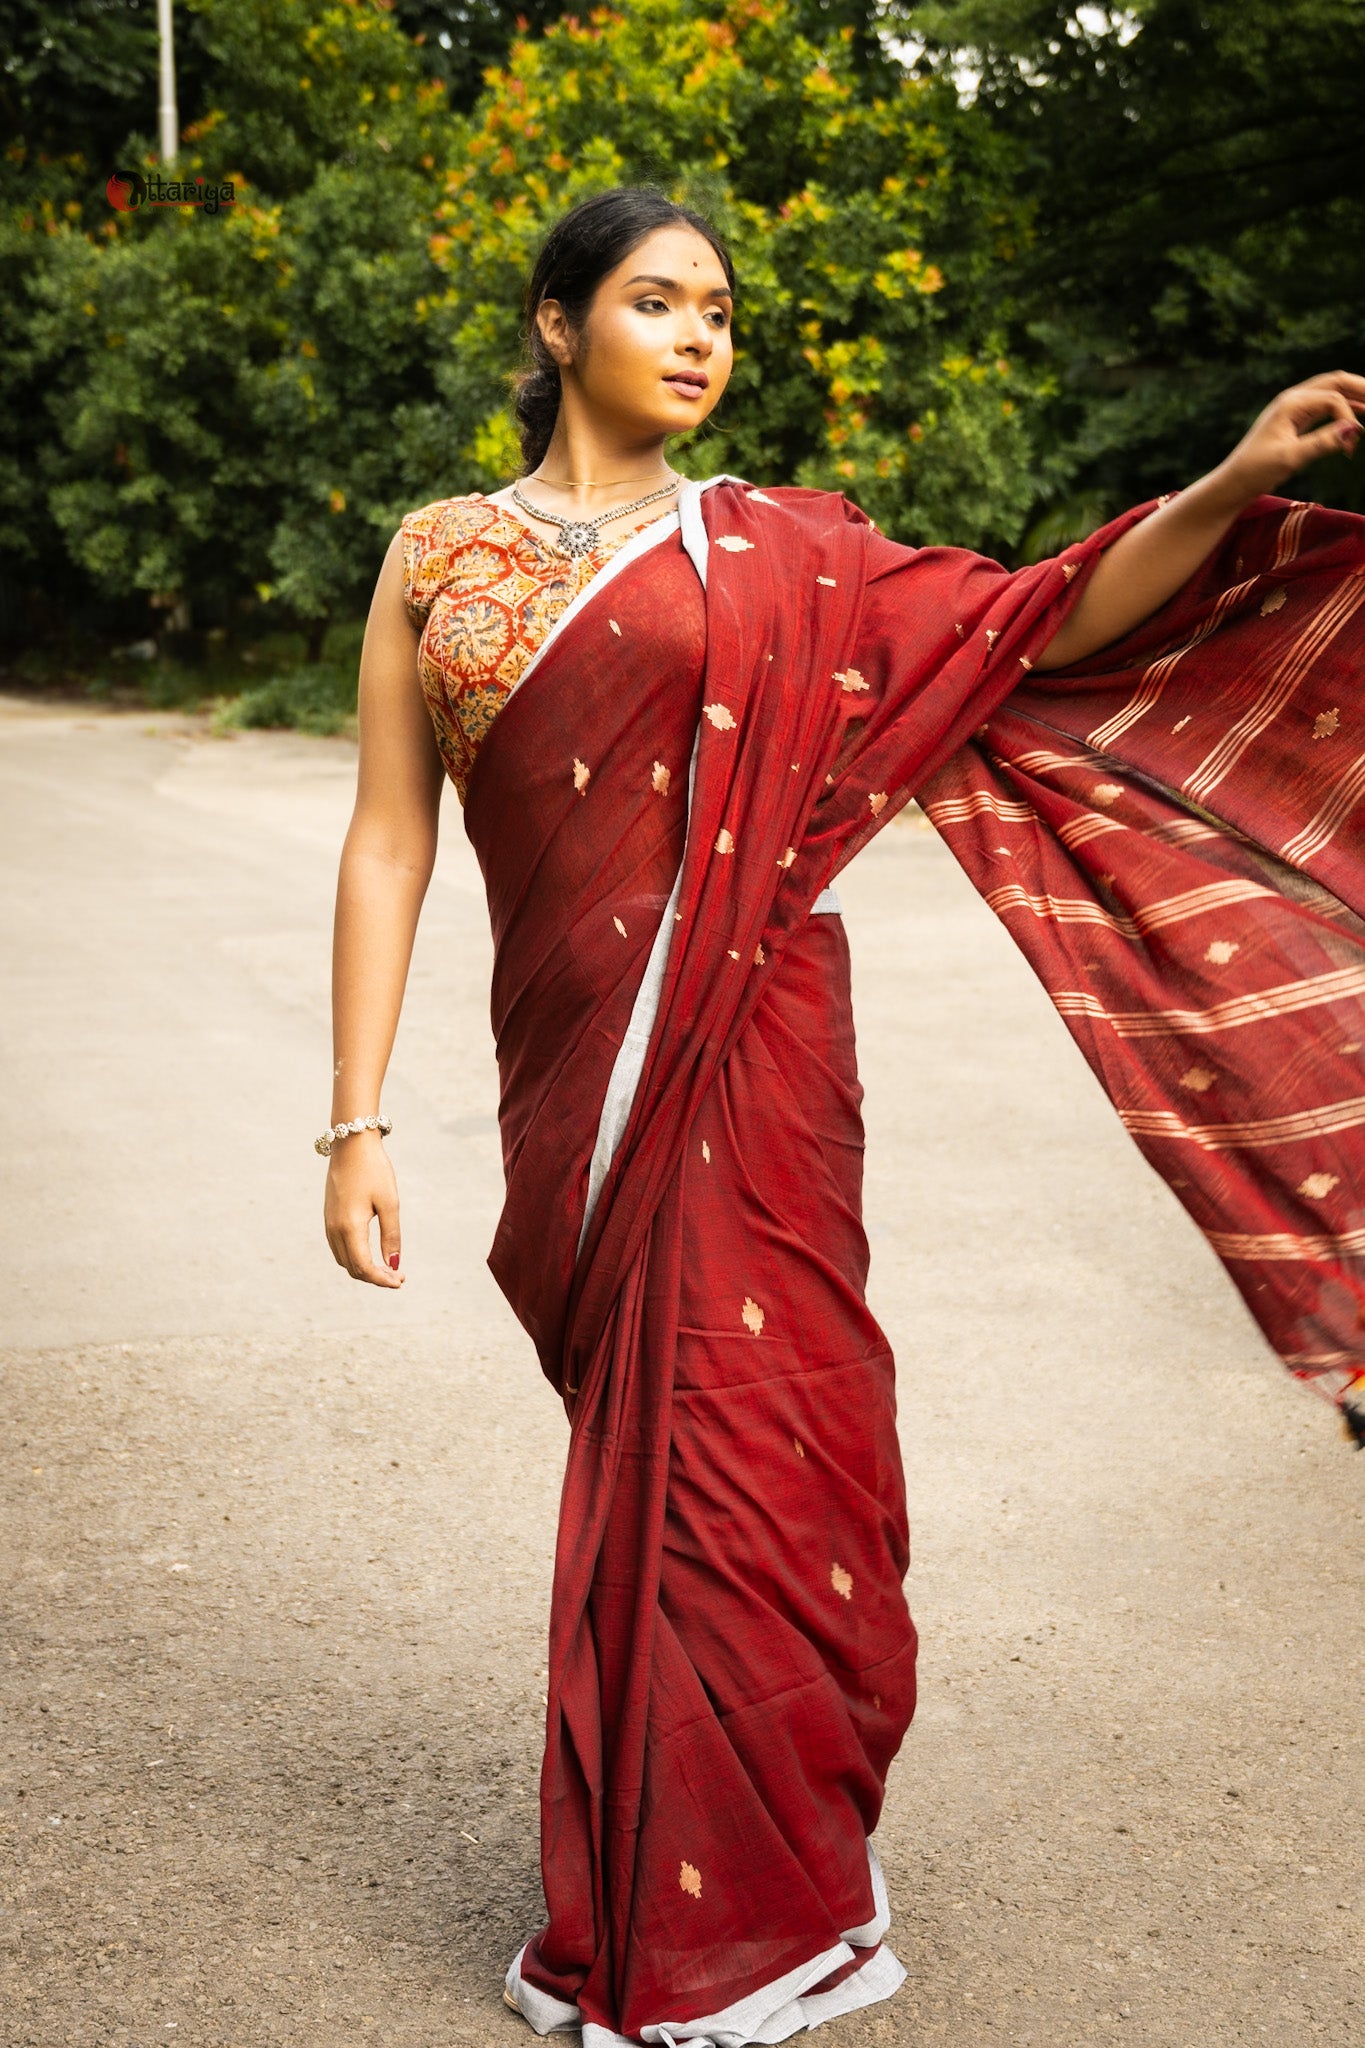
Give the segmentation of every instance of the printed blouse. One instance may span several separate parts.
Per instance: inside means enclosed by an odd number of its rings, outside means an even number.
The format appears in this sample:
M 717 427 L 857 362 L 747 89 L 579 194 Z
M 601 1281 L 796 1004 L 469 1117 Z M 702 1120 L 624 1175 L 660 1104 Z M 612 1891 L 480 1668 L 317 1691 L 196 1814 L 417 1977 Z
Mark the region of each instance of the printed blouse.
M 410 614 L 422 627 L 418 657 L 420 682 L 433 722 L 440 755 L 462 803 L 476 755 L 495 718 L 561 613 L 631 536 L 630 528 L 584 556 L 569 558 L 504 507 L 476 493 L 431 504 L 403 518 L 403 596 Z

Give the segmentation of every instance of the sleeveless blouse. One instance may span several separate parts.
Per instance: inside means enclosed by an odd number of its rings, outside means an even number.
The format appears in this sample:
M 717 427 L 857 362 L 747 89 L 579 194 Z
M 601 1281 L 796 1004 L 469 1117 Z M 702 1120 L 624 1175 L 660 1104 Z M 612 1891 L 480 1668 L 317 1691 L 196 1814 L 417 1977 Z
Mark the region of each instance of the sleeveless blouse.
M 503 506 L 476 494 L 435 502 L 402 519 L 403 599 L 413 620 L 422 626 L 418 655 L 419 676 L 443 763 L 463 805 L 469 775 L 482 741 L 559 616 L 637 529 L 628 529 L 582 557 L 568 557 Z

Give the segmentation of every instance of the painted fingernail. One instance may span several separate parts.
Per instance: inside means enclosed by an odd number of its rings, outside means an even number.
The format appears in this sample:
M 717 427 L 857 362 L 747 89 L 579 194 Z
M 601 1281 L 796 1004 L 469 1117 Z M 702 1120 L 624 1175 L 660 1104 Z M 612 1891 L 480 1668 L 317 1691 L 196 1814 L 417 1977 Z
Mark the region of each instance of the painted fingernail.
M 388 1256 L 388 1263 L 392 1269 L 396 1271 L 399 1265 L 400 1259 L 400 1254 L 396 1252 Z

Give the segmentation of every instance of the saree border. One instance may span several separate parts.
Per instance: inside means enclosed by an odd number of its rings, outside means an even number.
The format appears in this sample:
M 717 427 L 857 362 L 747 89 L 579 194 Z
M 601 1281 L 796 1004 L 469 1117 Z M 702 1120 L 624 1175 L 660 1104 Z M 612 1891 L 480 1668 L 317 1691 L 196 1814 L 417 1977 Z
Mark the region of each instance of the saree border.
M 606 1177 L 629 1121 L 659 1011 L 689 843 L 686 836 L 678 871 L 660 919 L 623 1037 L 610 1073 L 595 1136 L 576 1254 L 580 1257 Z M 745 480 L 722 472 L 701 482 L 687 478 L 680 489 L 677 512 L 655 525 L 675 528 L 706 592 L 710 545 L 701 510 L 702 494 L 717 483 L 730 483 L 748 490 Z M 562 627 L 600 587 L 631 546 L 628 542 L 565 610 L 556 626 Z M 809 914 L 841 914 L 841 902 L 833 888 L 825 888 L 816 899 Z M 693 792 L 700 735 L 699 722 L 688 769 L 687 831 L 690 835 Z M 551 633 L 534 659 L 538 660 L 551 642 Z M 520 679 L 525 682 L 534 661 Z
M 504 1999 L 539 2035 L 582 2029 L 584 2048 L 637 2048 L 637 2044 L 665 2044 L 665 2048 L 712 2048 L 721 2042 L 732 2048 L 780 2040 L 891 1997 L 906 1979 L 905 1967 L 883 1941 L 892 1921 L 885 1877 L 871 1837 L 865 1843 L 873 1894 L 873 1916 L 866 1924 L 844 1931 L 834 1945 L 719 2011 L 686 2020 L 661 2020 L 643 2024 L 638 2036 L 626 2036 L 584 2018 L 579 2006 L 539 1989 L 522 1975 L 521 1964 L 528 1944 L 522 1944 L 505 1974 Z M 862 1964 L 825 1993 L 816 1989 L 829 1975 L 854 1961 L 858 1950 L 870 1950 Z

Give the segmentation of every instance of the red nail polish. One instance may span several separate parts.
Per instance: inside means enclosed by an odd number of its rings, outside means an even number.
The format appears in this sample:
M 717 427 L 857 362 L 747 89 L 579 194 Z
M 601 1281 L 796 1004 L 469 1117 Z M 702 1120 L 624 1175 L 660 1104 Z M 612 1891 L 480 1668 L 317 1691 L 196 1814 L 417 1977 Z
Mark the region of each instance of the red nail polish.
M 389 1255 L 388 1262 L 391 1268 L 396 1271 L 399 1265 L 400 1257 L 400 1253 L 396 1253 Z

